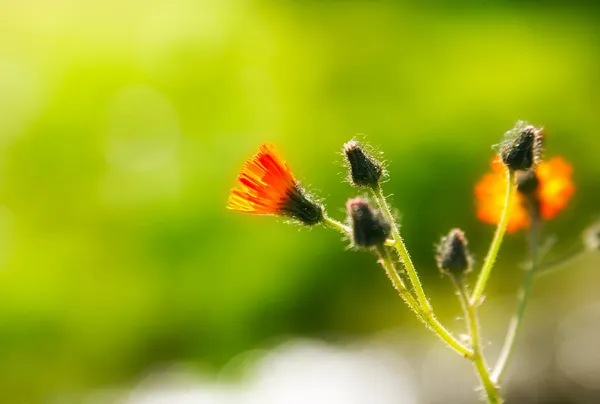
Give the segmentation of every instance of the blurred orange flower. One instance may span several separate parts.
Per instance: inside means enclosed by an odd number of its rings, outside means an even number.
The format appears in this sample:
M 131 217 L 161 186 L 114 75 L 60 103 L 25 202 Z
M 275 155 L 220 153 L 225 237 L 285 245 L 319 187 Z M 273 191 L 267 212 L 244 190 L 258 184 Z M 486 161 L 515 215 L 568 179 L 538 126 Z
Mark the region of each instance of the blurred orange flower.
M 534 195 L 539 206 L 542 219 L 547 220 L 554 218 L 558 212 L 566 207 L 575 190 L 571 177 L 573 169 L 562 157 L 554 157 L 548 161 L 540 163 L 535 169 L 535 176 L 538 182 Z M 500 221 L 506 195 L 506 166 L 496 157 L 491 163 L 492 173 L 486 173 L 476 185 L 475 189 L 477 216 L 481 221 L 496 224 Z M 513 232 L 523 228 L 528 228 L 531 220 L 525 204 L 525 196 L 518 191 L 510 204 L 509 218 L 507 232 Z
M 254 214 L 272 215 L 286 215 L 309 225 L 318 223 L 322 217 L 322 209 L 320 205 L 312 201 L 297 181 L 290 168 L 271 143 L 266 143 L 260 146 L 258 153 L 245 162 L 237 178 L 237 188 L 232 190 L 227 205 L 228 209 Z

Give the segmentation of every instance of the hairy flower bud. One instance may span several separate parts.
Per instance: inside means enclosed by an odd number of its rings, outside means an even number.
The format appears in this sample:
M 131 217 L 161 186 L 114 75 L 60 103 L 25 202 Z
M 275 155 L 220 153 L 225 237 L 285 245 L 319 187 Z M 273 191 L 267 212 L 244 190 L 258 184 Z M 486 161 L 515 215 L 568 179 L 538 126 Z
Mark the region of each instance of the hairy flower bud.
M 528 170 L 538 163 L 540 159 L 542 146 L 542 131 L 530 125 L 527 125 L 523 122 L 519 121 L 514 129 L 506 133 L 505 140 L 501 145 L 500 156 L 504 164 L 512 171 L 523 170 Z
M 381 162 L 376 159 L 362 148 L 360 144 L 355 140 L 351 140 L 345 144 L 343 150 L 349 164 L 351 181 L 355 186 L 362 187 L 373 187 L 377 186 L 384 172 Z
M 584 242 L 587 249 L 594 251 L 600 251 L 600 221 L 594 224 L 587 229 L 584 233 Z
M 349 224 L 352 230 L 352 237 L 354 245 L 358 247 L 371 247 L 382 246 L 389 236 L 391 229 L 390 225 L 379 211 L 375 209 L 365 200 L 361 198 L 348 199 L 347 208 Z
M 463 232 L 459 229 L 452 229 L 447 236 L 443 237 L 437 247 L 437 254 L 436 259 L 438 267 L 444 274 L 457 276 L 461 276 L 467 273 L 471 270 L 471 258 L 467 248 L 468 243 Z

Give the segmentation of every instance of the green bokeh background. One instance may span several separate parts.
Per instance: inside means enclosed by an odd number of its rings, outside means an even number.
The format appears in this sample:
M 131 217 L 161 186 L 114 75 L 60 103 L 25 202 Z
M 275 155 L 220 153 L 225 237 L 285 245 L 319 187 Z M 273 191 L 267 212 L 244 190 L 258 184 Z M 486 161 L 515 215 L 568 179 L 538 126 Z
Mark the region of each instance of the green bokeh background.
M 155 1 L 2 0 L 0 10 L 0 402 L 31 403 L 111 386 L 125 386 L 160 363 L 184 362 L 215 372 L 236 354 L 296 335 L 338 340 L 368 335 L 401 323 L 419 327 L 397 298 L 370 254 L 349 251 L 339 235 L 321 228 L 300 231 L 273 218 L 244 215 L 224 210 L 240 164 L 264 141 L 274 142 L 303 183 L 325 200 L 330 214 L 342 221 L 344 201 L 358 192 L 345 183 L 340 153 L 342 144 L 359 133 L 385 153 L 390 174 L 385 190 L 401 214 L 403 235 L 442 319 L 456 315 L 450 289 L 433 266 L 433 243 L 453 226 L 464 228 L 480 263 L 494 228 L 475 220 L 472 186 L 488 168 L 493 146 L 519 118 L 547 128 L 547 156 L 561 155 L 574 164 L 577 192 L 568 209 L 546 227 L 547 233 L 560 235 L 556 254 L 577 244 L 580 231 L 599 213 L 600 179 L 600 24 L 594 3 L 476 2 L 298 1 L 189 0 Z M 524 259 L 524 235 L 509 236 L 490 284 L 490 297 L 513 293 L 520 276 L 517 264 Z M 540 289 L 551 296 L 559 283 L 566 300 L 577 300 L 577 291 L 569 288 L 568 275 L 559 274 Z

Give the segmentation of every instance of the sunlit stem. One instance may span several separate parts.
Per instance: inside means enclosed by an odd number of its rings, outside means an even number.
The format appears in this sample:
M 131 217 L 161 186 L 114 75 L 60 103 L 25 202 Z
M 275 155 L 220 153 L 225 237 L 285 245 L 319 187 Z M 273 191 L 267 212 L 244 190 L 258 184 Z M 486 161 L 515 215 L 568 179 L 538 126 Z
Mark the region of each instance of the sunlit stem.
M 470 306 L 478 304 L 484 292 L 487 282 L 489 278 L 501 245 L 508 223 L 510 215 L 510 208 L 512 199 L 516 188 L 514 184 L 515 180 L 515 174 L 513 170 L 508 170 L 507 181 L 507 188 L 503 211 L 500 222 L 499 222 L 489 250 L 478 278 L 472 295 L 470 299 Z
M 408 276 L 415 292 L 421 308 L 425 313 L 432 313 L 432 308 L 426 296 L 415 268 L 412 262 L 400 233 L 397 225 L 384 196 L 380 185 L 372 188 L 374 196 L 380 208 L 386 217 L 392 228 L 392 235 L 394 239 L 394 246 L 406 270 Z
M 340 232 L 345 235 L 349 235 L 350 233 L 350 228 L 342 223 L 331 218 L 325 214 L 324 214 L 322 219 L 322 223 L 326 226 L 332 229 Z
M 431 312 L 427 312 L 423 310 L 407 288 L 398 273 L 395 267 L 394 262 L 391 256 L 389 249 L 385 247 L 380 247 L 378 251 L 380 262 L 384 269 L 386 274 L 401 297 L 422 323 L 429 329 L 436 334 L 452 349 L 464 357 L 469 358 L 473 358 L 473 351 L 461 343 L 454 337 L 450 333 L 433 315 Z
M 473 350 L 473 355 L 471 359 L 478 374 L 486 394 L 487 399 L 489 404 L 497 404 L 502 403 L 499 393 L 498 387 L 491 377 L 490 372 L 487 365 L 482 351 L 479 326 L 477 312 L 477 305 L 472 303 L 468 296 L 468 291 L 462 278 L 458 278 L 450 276 L 456 288 L 460 303 L 465 315 L 465 320 L 470 337 Z

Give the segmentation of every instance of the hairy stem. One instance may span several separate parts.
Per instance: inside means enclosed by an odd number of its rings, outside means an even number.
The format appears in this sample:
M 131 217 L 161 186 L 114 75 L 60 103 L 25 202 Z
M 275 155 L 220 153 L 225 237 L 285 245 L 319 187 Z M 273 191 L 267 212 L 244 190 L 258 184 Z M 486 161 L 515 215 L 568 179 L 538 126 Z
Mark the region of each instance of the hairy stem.
M 486 284 L 489 278 L 501 245 L 508 223 L 509 219 L 511 202 L 516 188 L 514 184 L 515 180 L 515 174 L 512 170 L 508 170 L 507 181 L 507 189 L 502 216 L 497 228 L 489 250 L 478 278 L 472 295 L 469 304 L 471 306 L 478 304 L 484 292 Z
M 468 291 L 464 283 L 462 278 L 459 279 L 453 276 L 450 276 L 456 288 L 460 303 L 465 315 L 465 319 L 467 327 L 469 333 L 474 354 L 471 359 L 485 391 L 488 403 L 493 404 L 498 404 L 502 403 L 498 387 L 491 377 L 482 351 L 477 311 L 477 305 L 471 303 L 468 297 Z
M 378 185 L 372 189 L 374 196 L 380 208 L 383 212 L 390 224 L 392 229 L 392 233 L 394 240 L 394 246 L 406 270 L 408 276 L 415 292 L 421 308 L 425 313 L 432 313 L 432 308 L 426 296 L 419 278 L 399 231 L 398 227 L 384 196 L 381 186 Z
M 464 357 L 469 358 L 473 358 L 473 351 L 457 340 L 434 316 L 431 312 L 424 311 L 407 288 L 396 270 L 394 263 L 388 248 L 384 247 L 380 247 L 378 251 L 380 262 L 384 269 L 386 274 L 401 297 L 422 323 L 429 329 L 437 335 L 452 349 Z
M 322 219 L 322 223 L 327 227 L 340 232 L 345 235 L 349 235 L 351 230 L 350 228 L 342 223 L 331 218 L 325 214 L 324 214 Z

